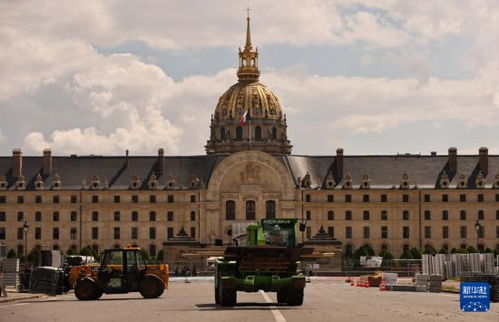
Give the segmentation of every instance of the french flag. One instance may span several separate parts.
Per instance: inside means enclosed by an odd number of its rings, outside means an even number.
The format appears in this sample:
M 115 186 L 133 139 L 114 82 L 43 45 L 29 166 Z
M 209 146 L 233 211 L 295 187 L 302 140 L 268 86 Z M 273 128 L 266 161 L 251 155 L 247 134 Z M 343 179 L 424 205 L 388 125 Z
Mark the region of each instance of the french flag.
M 250 116 L 248 114 L 248 110 L 246 110 L 240 119 L 240 125 L 243 126 L 248 122 L 250 121 Z

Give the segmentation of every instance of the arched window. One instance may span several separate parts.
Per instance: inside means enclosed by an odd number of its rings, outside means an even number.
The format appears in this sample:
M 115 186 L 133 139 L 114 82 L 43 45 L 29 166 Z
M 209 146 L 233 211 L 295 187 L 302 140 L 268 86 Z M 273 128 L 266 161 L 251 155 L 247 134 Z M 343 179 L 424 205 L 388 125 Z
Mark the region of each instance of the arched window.
M 226 220 L 235 220 L 235 201 L 231 200 L 227 200 L 229 201 L 226 201 Z
M 255 65 L 255 60 L 253 57 L 251 60 L 251 66 L 254 67 Z
M 276 217 L 275 210 L 275 201 L 271 200 L 267 200 L 269 201 L 266 201 L 266 218 L 269 219 L 273 219 Z
M 255 140 L 261 140 L 262 138 L 262 133 L 261 128 L 260 126 L 256 126 L 255 129 Z
M 221 127 L 220 132 L 220 138 L 221 140 L 225 140 L 226 138 L 225 127 Z
M 255 201 L 251 200 L 247 200 L 249 201 L 246 201 L 246 220 L 255 220 L 256 218 L 256 208 Z
M 239 126 L 236 129 L 236 140 L 242 140 L 243 136 L 243 128 Z
M 272 130 L 272 139 L 275 140 L 277 139 L 277 131 L 276 127 L 273 127 Z

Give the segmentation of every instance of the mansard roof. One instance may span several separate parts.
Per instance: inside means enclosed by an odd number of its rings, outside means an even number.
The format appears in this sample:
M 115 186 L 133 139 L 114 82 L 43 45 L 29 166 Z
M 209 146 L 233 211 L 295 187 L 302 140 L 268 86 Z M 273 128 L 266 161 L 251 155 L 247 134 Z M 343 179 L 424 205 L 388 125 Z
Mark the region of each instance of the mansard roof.
M 453 174 L 449 169 L 448 156 L 412 155 L 375 155 L 343 156 L 343 171 L 339 173 L 337 156 L 320 156 L 273 154 L 286 168 L 294 180 L 296 187 L 300 186 L 299 180 L 309 175 L 311 189 L 322 189 L 329 172 L 335 181 L 334 189 L 341 189 L 346 180 L 347 175 L 351 176 L 354 190 L 359 188 L 364 176 L 368 176 L 371 189 L 381 189 L 400 188 L 403 174 L 407 174 L 409 188 L 439 188 L 444 173 L 448 176 L 449 188 L 455 188 L 459 181 L 461 174 L 465 176 L 468 188 L 475 188 L 475 181 L 479 172 L 479 155 L 457 155 L 457 171 Z M 83 188 L 83 180 L 88 188 L 96 174 L 103 186 L 107 184 L 106 188 L 113 190 L 124 190 L 129 189 L 132 177 L 137 175 L 141 182 L 140 189 L 148 189 L 147 183 L 152 174 L 156 175 L 159 184 L 158 189 L 165 189 L 170 179 L 175 181 L 175 189 L 190 189 L 192 178 L 200 179 L 201 185 L 197 188 L 206 188 L 213 170 L 229 154 L 212 154 L 196 156 L 167 156 L 163 157 L 164 167 L 162 172 L 158 170 L 158 156 L 84 156 L 52 157 L 52 170 L 50 176 L 42 176 L 45 190 L 49 190 L 56 174 L 60 177 L 63 190 L 79 190 Z M 43 157 L 22 157 L 22 170 L 27 190 L 34 190 L 37 175 L 42 172 Z M 8 190 L 15 189 L 16 178 L 12 174 L 13 157 L 0 157 L 0 177 L 5 176 Z M 485 188 L 490 188 L 495 181 L 494 177 L 499 174 L 499 155 L 488 155 L 488 171 L 484 178 L 486 182 Z

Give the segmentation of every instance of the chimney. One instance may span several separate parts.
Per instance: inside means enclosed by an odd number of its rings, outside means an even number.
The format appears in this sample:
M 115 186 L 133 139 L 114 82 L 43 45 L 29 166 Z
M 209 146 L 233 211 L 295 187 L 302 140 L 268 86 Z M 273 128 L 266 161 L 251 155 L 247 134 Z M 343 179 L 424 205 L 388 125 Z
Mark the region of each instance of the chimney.
M 162 148 L 161 147 L 158 151 L 158 152 L 157 168 L 158 174 L 162 174 L 164 170 L 164 149 Z
M 448 163 L 449 173 L 451 174 L 455 174 L 457 171 L 457 148 L 455 147 L 450 147 L 448 150 Z
M 342 148 L 338 148 L 336 151 L 336 173 L 337 179 L 339 179 L 343 177 L 343 150 Z
M 43 152 L 43 170 L 42 172 L 43 176 L 48 176 L 51 174 L 52 170 L 52 160 L 51 149 L 44 149 Z
M 128 167 L 129 165 L 129 151 L 127 148 L 126 152 L 125 163 L 125 167 Z
M 485 178 L 488 172 L 488 148 L 486 147 L 480 147 L 479 150 L 479 168 Z
M 21 149 L 17 148 L 13 150 L 13 157 L 12 174 L 15 179 L 19 178 L 21 176 L 22 172 L 22 154 Z

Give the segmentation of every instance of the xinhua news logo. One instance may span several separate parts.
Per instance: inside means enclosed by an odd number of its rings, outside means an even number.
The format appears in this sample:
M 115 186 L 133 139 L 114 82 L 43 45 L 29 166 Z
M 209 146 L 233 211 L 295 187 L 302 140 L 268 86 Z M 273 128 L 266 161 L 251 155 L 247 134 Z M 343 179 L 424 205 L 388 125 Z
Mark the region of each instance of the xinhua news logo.
M 460 307 L 463 312 L 487 312 L 490 308 L 490 286 L 488 283 L 480 282 L 462 282 L 460 286 Z

